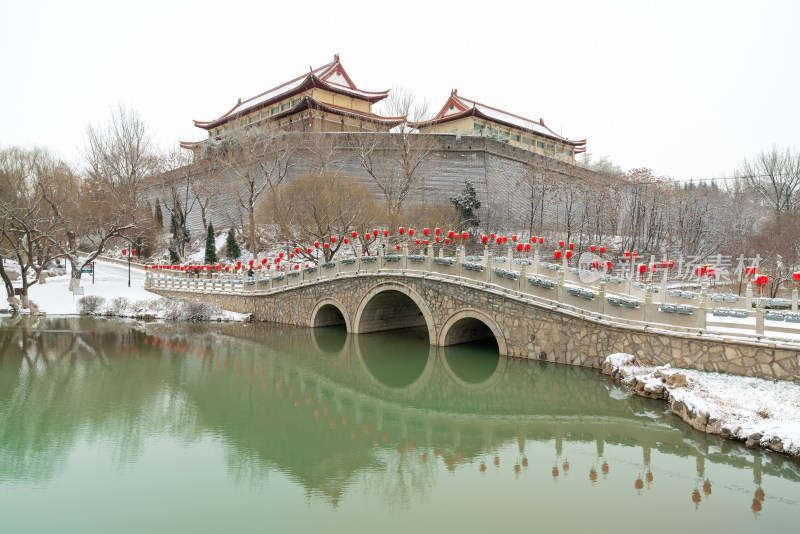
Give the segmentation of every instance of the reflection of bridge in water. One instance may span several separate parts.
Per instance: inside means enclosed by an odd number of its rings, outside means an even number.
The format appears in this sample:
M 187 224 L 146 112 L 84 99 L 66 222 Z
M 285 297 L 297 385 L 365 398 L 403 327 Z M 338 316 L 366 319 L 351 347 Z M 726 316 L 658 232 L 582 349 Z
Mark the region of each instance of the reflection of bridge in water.
M 18 369 L 15 373 L 0 372 L 0 406 L 7 406 L 0 421 L 0 472 L 16 470 L 50 476 L 82 433 L 114 430 L 121 438 L 122 457 L 135 456 L 149 428 L 166 427 L 182 438 L 215 435 L 228 447 L 231 472 L 249 472 L 261 478 L 273 465 L 311 491 L 336 500 L 354 476 L 379 471 L 400 458 L 405 472 L 425 470 L 440 461 L 447 469 L 480 468 L 485 458 L 510 445 L 519 449 L 518 463 L 501 467 L 515 470 L 551 462 L 576 443 L 595 449 L 599 464 L 609 446 L 639 447 L 641 464 L 650 468 L 652 452 L 696 459 L 699 478 L 706 464 L 725 464 L 772 476 L 800 480 L 800 467 L 783 457 L 745 450 L 741 445 L 692 430 L 675 416 L 651 413 L 663 409 L 658 402 L 632 397 L 593 370 L 492 356 L 487 350 L 464 347 L 430 347 L 423 331 L 353 336 L 341 330 L 241 325 L 136 325 L 73 319 L 53 322 L 49 333 L 23 329 L 3 330 L 1 370 Z M 77 403 L 84 407 L 78 412 L 68 409 Z M 401 357 L 408 365 L 396 365 Z
M 468 349 L 426 346 L 427 354 L 414 354 L 411 347 L 426 347 L 425 332 L 409 332 L 402 336 L 379 334 L 352 336 L 341 330 L 279 328 L 265 356 L 258 327 L 233 325 L 220 331 L 235 337 L 241 350 L 226 373 L 213 355 L 200 366 L 188 369 L 187 390 L 210 427 L 227 428 L 225 435 L 243 451 L 271 461 L 310 487 L 335 497 L 339 492 L 327 484 L 334 470 L 342 481 L 376 464 L 375 447 L 392 449 L 407 462 L 425 463 L 440 454 L 449 469 L 471 463 L 513 442 L 527 465 L 526 441 L 549 442 L 558 457 L 569 442 L 594 443 L 598 459 L 603 457 L 607 444 L 641 448 L 642 465 L 649 466 L 652 452 L 696 458 L 700 474 L 706 461 L 747 468 L 800 481 L 798 466 L 777 456 L 762 467 L 761 453 L 750 453 L 738 444 L 695 431 L 671 414 L 653 414 L 650 410 L 662 410 L 658 402 L 627 396 L 625 391 L 602 378 L 596 371 L 502 357 L 484 357 L 478 366 L 460 366 L 458 361 L 471 356 Z M 411 365 L 401 373 L 395 372 L 391 361 L 407 348 Z M 297 349 L 312 342 L 324 355 L 304 358 Z M 214 398 L 220 394 L 230 398 L 223 412 Z M 320 457 L 318 447 L 304 445 L 310 442 L 325 442 L 326 453 Z M 255 440 L 252 428 L 263 428 L 265 433 Z M 220 341 L 222 347 L 211 351 L 228 351 L 229 341 Z M 280 428 L 281 437 L 271 435 L 270 430 Z M 250 339 L 255 343 L 240 345 L 240 339 Z M 252 429 L 238 437 L 236 429 Z M 247 395 L 242 392 L 245 377 Z

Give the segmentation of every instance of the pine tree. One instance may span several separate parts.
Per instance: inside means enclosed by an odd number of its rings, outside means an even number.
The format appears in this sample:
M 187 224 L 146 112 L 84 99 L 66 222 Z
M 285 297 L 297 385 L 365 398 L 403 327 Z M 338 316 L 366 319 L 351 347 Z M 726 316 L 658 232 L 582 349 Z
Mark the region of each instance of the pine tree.
M 159 199 L 157 197 L 155 204 L 155 219 L 158 224 L 160 228 L 163 228 L 163 215 Z
M 209 222 L 208 227 L 206 240 L 205 257 L 205 263 L 209 265 L 217 263 L 216 246 L 214 231 L 213 226 L 211 222 Z
M 477 227 L 480 223 L 477 213 L 481 206 L 481 202 L 477 198 L 477 194 L 472 183 L 465 181 L 463 190 L 459 196 L 449 198 L 459 213 L 462 225 L 466 227 Z
M 240 255 L 240 249 L 238 244 L 236 241 L 233 227 L 232 226 L 228 233 L 226 243 L 226 256 L 229 260 L 233 260 L 237 259 Z
M 177 253 L 174 248 L 170 246 L 168 249 L 169 254 L 170 258 L 170 263 L 174 265 L 179 263 L 180 259 Z

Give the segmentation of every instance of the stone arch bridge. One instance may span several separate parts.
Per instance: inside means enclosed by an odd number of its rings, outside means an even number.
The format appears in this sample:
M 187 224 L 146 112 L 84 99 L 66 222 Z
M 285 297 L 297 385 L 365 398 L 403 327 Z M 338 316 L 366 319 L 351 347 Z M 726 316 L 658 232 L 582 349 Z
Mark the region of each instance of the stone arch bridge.
M 792 347 L 705 335 L 701 332 L 665 331 L 638 325 L 616 323 L 599 314 L 582 314 L 557 303 L 546 303 L 500 287 L 477 283 L 465 278 L 432 276 L 422 273 L 380 272 L 344 273 L 260 291 L 218 292 L 187 288 L 169 288 L 150 283 L 148 289 L 160 295 L 202 301 L 218 305 L 227 310 L 252 314 L 255 320 L 314 327 L 344 325 L 349 333 L 358 334 L 413 327 L 426 328 L 431 346 L 446 346 L 478 340 L 494 339 L 501 355 L 598 368 L 609 354 L 620 352 L 631 353 L 642 362 L 751 376 L 800 381 L 799 352 Z

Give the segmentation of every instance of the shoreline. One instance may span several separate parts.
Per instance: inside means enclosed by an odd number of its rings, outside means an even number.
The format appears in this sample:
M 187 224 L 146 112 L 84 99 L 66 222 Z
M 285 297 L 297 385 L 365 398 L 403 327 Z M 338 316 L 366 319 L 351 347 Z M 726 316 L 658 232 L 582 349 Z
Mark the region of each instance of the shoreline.
M 673 368 L 669 365 L 659 366 L 640 365 L 631 354 L 616 353 L 606 357 L 601 372 L 627 388 L 632 394 L 647 398 L 666 401 L 671 411 L 694 429 L 725 438 L 743 442 L 747 448 L 762 448 L 800 461 L 800 386 L 791 382 L 769 380 L 685 369 Z

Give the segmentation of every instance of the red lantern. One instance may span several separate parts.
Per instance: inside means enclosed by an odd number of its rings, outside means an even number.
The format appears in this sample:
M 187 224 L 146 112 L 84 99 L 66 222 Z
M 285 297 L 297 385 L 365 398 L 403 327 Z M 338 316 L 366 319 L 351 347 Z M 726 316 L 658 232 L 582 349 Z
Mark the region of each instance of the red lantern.
M 368 241 L 372 238 L 371 234 L 367 233 L 366 235 L 365 233 L 365 239 Z
M 399 252 L 401 248 L 401 245 L 398 244 L 397 246 L 396 244 L 396 248 Z
M 768 281 L 768 276 L 766 275 L 758 275 L 754 283 L 759 286 L 767 285 Z
M 278 257 L 282 259 L 284 257 L 284 253 L 282 252 L 280 252 L 278 256 Z
M 445 238 L 445 243 L 448 244 L 450 243 L 450 238 Z
M 261 262 L 262 265 L 267 263 L 267 258 L 263 258 Z M 295 249 L 298 250 L 300 249 Z
M 314 247 L 317 248 L 319 248 L 320 244 L 318 241 L 315 241 L 314 243 Z
M 494 233 L 491 233 L 490 235 L 490 239 L 494 240 L 496 236 Z
M 131 255 L 134 256 L 136 256 L 136 250 L 134 249 L 131 250 Z
M 383 234 L 385 238 L 386 237 L 387 237 L 389 233 L 388 230 L 384 230 Z
M 424 228 L 423 230 L 423 234 L 424 236 L 428 236 L 430 231 L 429 228 Z
M 436 236 L 435 239 L 436 242 L 439 242 L 440 241 L 440 237 L 438 236 Z
M 419 245 L 420 244 L 420 240 L 418 239 L 416 239 L 416 245 Z
M 229 272 L 229 266 L 225 266 L 225 272 Z
M 499 245 L 503 244 L 501 243 L 503 242 L 501 237 L 498 237 L 496 241 L 497 244 Z
M 268 264 L 266 266 L 267 271 L 268 270 L 272 267 Z
M 343 238 L 344 244 L 348 244 L 349 243 L 349 239 L 346 237 L 344 239 Z
M 296 256 L 295 255 L 294 253 L 290 253 L 289 258 L 292 259 Z
M 539 244 L 543 244 L 543 237 L 539 237 L 538 240 Z
M 594 245 L 590 245 L 590 250 L 591 252 L 595 252 L 596 250 L 596 246 Z
M 328 243 L 324 243 L 324 249 L 329 249 L 330 245 Z
M 612 263 L 611 261 L 607 261 L 606 264 L 606 269 L 610 271 L 612 268 Z
M 377 229 L 373 229 L 373 234 L 376 238 L 379 234 L 379 231 Z
M 351 233 L 353 239 L 357 238 L 358 234 L 356 231 L 353 231 L 352 234 Z
M 399 232 L 402 236 L 405 232 L 405 231 L 404 227 L 399 227 Z
M 333 235 L 330 239 L 331 243 L 336 243 L 337 238 L 334 236 Z
M 512 241 L 515 242 L 517 241 L 517 237 L 516 235 L 512 235 Z
M 668 264 L 666 260 L 661 260 L 660 265 L 663 268 L 668 266 Z
M 520 243 L 519 242 L 516 246 L 517 251 L 520 252 L 523 250 L 523 245 Z
M 216 265 L 215 268 L 215 270 L 220 270 L 221 268 L 221 266 L 220 265 Z
M 573 252 L 571 250 L 567 250 L 569 251 L 566 251 L 566 257 L 567 259 L 571 259 L 573 255 Z
M 481 237 L 481 241 L 484 245 L 485 244 L 488 242 L 488 236 L 484 235 L 482 235 Z
M 262 269 L 262 265 L 259 265 L 258 268 L 258 270 L 261 270 Z
M 800 272 L 794 272 L 792 276 L 793 280 L 796 281 L 800 281 Z
M 562 251 L 560 250 L 556 250 L 554 254 L 556 260 L 563 258 L 562 257 Z
M 574 250 L 574 243 L 569 243 L 569 245 L 568 245 L 570 250 Z
M 414 229 L 409 229 L 409 236 L 414 236 L 415 234 L 415 233 Z
M 600 254 L 603 254 L 605 252 L 605 248 L 604 246 L 600 246 L 599 250 Z
M 251 267 L 254 263 L 254 260 L 250 259 L 252 260 L 249 260 L 249 264 Z
M 642 264 L 640 264 L 639 267 L 639 272 L 640 274 L 644 274 L 645 273 L 647 269 L 646 265 Z
M 709 278 L 715 276 L 715 270 L 713 267 L 709 267 L 706 272 L 706 274 Z
M 280 257 L 279 257 L 275 259 L 275 263 L 277 264 L 280 263 L 281 259 Z
M 299 265 L 295 265 L 294 268 L 295 270 L 299 270 Z
M 650 269 L 652 271 L 656 271 L 658 267 L 658 265 L 654 263 L 655 264 L 651 264 Z
M 124 257 L 125 256 L 127 255 L 127 249 L 122 249 L 122 253 Z
M 296 247 L 294 251 L 296 253 L 300 253 L 300 248 L 298 247 Z
M 599 260 L 594 260 L 592 263 L 592 267 L 596 269 L 598 269 L 600 268 L 600 264 Z
M 558 245 L 558 246 L 563 248 L 564 246 L 564 242 L 563 240 L 559 240 Z
M 468 239 L 469 237 L 469 233 L 467 231 L 463 231 L 461 234 L 462 239 Z
M 532 236 L 531 241 L 532 243 L 536 243 L 537 241 L 537 236 Z
M 631 255 L 630 252 L 627 251 L 623 252 L 624 259 L 625 258 L 630 258 Z
M 434 232 L 436 236 L 441 235 L 441 230 L 440 228 L 436 228 Z
M 147 270 L 148 268 L 148 267 L 146 264 L 144 267 L 144 270 Z
M 637 258 L 638 254 L 639 253 L 633 252 L 632 254 L 632 258 L 635 259 Z
M 506 243 L 507 243 L 508 238 L 505 236 L 502 237 L 504 245 Z
M 530 249 L 530 243 L 525 243 L 524 248 L 524 249 L 527 253 Z
M 425 240 L 424 243 L 425 246 L 428 246 L 429 244 L 429 240 Z

